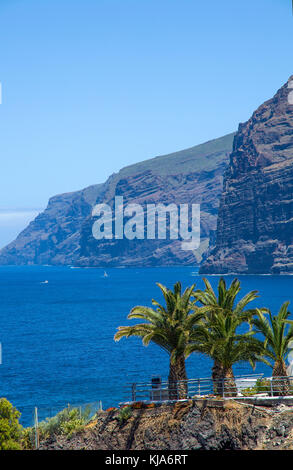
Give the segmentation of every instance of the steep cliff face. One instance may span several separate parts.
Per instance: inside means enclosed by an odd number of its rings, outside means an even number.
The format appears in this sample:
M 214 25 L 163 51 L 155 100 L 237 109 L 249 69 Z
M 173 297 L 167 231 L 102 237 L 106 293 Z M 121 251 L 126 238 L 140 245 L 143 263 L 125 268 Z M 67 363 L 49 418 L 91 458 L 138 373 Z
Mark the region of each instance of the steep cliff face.
M 192 400 L 171 405 L 162 405 L 153 409 L 147 409 L 133 410 L 132 416 L 125 422 L 121 423 L 119 419 L 119 411 L 100 412 L 95 420 L 82 431 L 69 438 L 64 436 L 54 436 L 40 442 L 40 450 L 178 450 L 292 450 L 293 421 L 292 408 L 281 405 L 272 409 L 228 401 L 218 400 L 213 404 L 203 400 Z
M 168 175 L 156 175 L 151 170 L 124 178 L 119 179 L 114 188 L 110 188 L 103 196 L 98 198 L 98 202 L 106 202 L 109 206 L 114 207 L 114 196 L 123 196 L 125 205 L 129 203 L 140 204 L 146 214 L 146 204 L 167 204 L 201 204 L 201 246 L 197 252 L 182 250 L 180 240 L 171 240 L 167 233 L 167 239 L 147 239 L 146 234 L 144 239 L 129 240 L 125 237 L 120 240 L 96 240 L 92 235 L 93 218 L 89 216 L 82 228 L 80 242 L 80 256 L 76 263 L 81 266 L 146 266 L 188 264 L 195 264 L 199 262 L 202 250 L 207 249 L 210 230 L 215 230 L 219 196 L 221 195 L 223 164 L 209 171 L 207 176 L 204 171 L 186 174 Z
M 0 251 L 0 264 L 41 264 L 95 266 L 132 266 L 194 264 L 198 262 L 203 251 L 207 248 L 210 231 L 215 230 L 219 199 L 222 189 L 224 169 L 227 165 L 234 134 L 229 135 L 183 151 L 168 155 L 154 158 L 122 169 L 119 173 L 113 175 L 103 184 L 92 186 L 81 191 L 57 196 L 50 199 L 48 206 L 13 242 Z M 91 233 L 94 220 L 91 216 L 92 208 L 95 203 L 106 203 L 113 207 L 115 195 L 122 195 L 125 203 L 139 203 L 144 206 L 148 203 L 192 203 L 201 204 L 201 229 L 202 245 L 195 255 L 189 251 L 182 251 L 180 240 L 96 240 Z
M 80 243 L 80 255 L 75 264 L 81 266 L 149 266 L 191 264 L 199 264 L 202 254 L 208 247 L 210 232 L 215 230 L 220 195 L 222 191 L 223 177 L 233 140 L 233 134 L 226 136 L 183 151 L 145 161 L 122 169 L 118 174 L 113 176 L 111 180 L 97 199 L 96 203 L 106 203 L 113 208 L 115 196 L 123 196 L 125 206 L 129 203 L 139 204 L 145 209 L 147 204 L 156 204 L 160 203 L 166 205 L 173 203 L 177 205 L 187 203 L 201 204 L 201 244 L 199 249 L 194 252 L 181 250 L 181 240 L 172 240 L 168 237 L 164 240 L 137 239 L 131 240 L 126 239 L 96 240 L 92 234 L 93 217 L 88 217 L 81 230 Z
M 0 251 L 0 264 L 11 265 L 21 265 L 72 264 L 79 253 L 79 245 L 80 231 L 85 218 L 91 213 L 91 209 L 103 185 L 93 185 L 81 191 L 54 196 L 49 201 L 46 210 L 38 215 L 19 235 L 14 241 Z
M 293 106 L 290 99 L 292 76 L 273 98 L 260 106 L 246 124 L 241 124 L 235 137 L 229 166 L 225 174 L 223 191 L 218 216 L 216 242 L 201 267 L 201 273 L 293 273 Z

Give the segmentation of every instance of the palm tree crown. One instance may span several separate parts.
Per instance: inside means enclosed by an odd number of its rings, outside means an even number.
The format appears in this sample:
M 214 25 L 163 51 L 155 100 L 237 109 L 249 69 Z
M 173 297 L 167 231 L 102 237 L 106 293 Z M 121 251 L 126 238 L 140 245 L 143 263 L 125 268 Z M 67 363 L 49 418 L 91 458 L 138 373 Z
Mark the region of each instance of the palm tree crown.
M 261 343 L 253 337 L 254 333 L 251 329 L 252 319 L 256 313 L 256 309 L 247 309 L 248 304 L 258 297 L 257 291 L 252 291 L 248 293 L 236 303 L 236 298 L 241 289 L 239 280 L 235 278 L 228 289 L 226 286 L 225 279 L 221 278 L 218 284 L 218 295 L 216 295 L 211 285 L 207 279 L 203 279 L 205 284 L 205 291 L 197 290 L 195 293 L 195 299 L 200 302 L 202 306 L 200 310 L 204 315 L 204 320 L 197 325 L 194 334 L 195 342 L 188 347 L 188 351 L 196 351 L 204 353 L 214 360 L 214 364 L 212 372 L 214 383 L 215 392 L 222 394 L 223 390 L 223 385 L 218 385 L 228 378 L 232 379 L 228 385 L 234 387 L 233 382 L 233 374 L 232 367 L 234 363 L 247 360 L 254 366 L 256 360 L 261 351 Z M 245 323 L 250 325 L 249 331 L 240 334 L 238 330 Z
M 277 315 L 272 315 L 270 310 L 265 311 L 269 314 L 269 319 L 265 317 L 264 312 L 257 309 L 257 316 L 253 321 L 256 331 L 262 333 L 264 337 L 264 352 L 265 356 L 273 361 L 273 363 L 267 362 L 274 370 L 273 374 L 278 370 L 286 375 L 285 361 L 291 349 L 290 347 L 290 343 L 293 339 L 293 322 L 287 318 L 291 315 L 288 309 L 290 301 L 282 304 L 282 305 Z M 291 324 L 290 328 L 287 324 Z
M 194 327 L 203 316 L 198 310 L 193 299 L 194 295 L 194 285 L 185 289 L 182 294 L 181 282 L 177 282 L 174 286 L 173 291 L 168 289 L 160 283 L 156 283 L 163 293 L 166 305 L 164 306 L 153 299 L 152 303 L 155 308 L 143 306 L 137 306 L 133 308 L 128 316 L 129 319 L 140 319 L 145 321 L 132 326 L 120 326 L 114 337 L 115 341 L 119 340 L 123 337 L 137 336 L 142 338 L 143 344 L 146 346 L 152 341 L 169 354 L 170 358 L 170 366 L 169 381 L 186 380 L 185 361 L 189 354 L 187 347 L 193 340 L 193 333 Z

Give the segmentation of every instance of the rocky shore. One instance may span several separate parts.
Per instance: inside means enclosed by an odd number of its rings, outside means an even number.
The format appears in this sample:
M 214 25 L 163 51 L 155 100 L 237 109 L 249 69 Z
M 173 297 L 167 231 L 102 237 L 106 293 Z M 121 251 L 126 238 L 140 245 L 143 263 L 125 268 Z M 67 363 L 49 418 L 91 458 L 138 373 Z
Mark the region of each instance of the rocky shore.
M 293 407 L 280 404 L 273 407 L 257 406 L 232 401 L 200 399 L 161 405 L 151 408 L 144 407 L 134 408 L 130 417 L 124 423 L 119 420 L 120 409 L 111 409 L 102 413 L 82 430 L 69 438 L 64 436 L 56 436 L 40 442 L 40 450 L 191 450 L 293 450 Z

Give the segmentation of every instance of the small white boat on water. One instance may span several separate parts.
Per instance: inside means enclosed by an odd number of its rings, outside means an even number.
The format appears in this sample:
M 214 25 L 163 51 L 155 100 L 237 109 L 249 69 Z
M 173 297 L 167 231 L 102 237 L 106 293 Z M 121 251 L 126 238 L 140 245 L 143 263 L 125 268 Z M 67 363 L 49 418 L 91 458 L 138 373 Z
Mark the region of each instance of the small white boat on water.
M 49 281 L 47 280 L 43 281 L 42 280 L 41 284 L 48 284 Z
M 106 272 L 105 270 L 104 273 L 103 277 L 105 278 L 109 277 L 107 273 Z

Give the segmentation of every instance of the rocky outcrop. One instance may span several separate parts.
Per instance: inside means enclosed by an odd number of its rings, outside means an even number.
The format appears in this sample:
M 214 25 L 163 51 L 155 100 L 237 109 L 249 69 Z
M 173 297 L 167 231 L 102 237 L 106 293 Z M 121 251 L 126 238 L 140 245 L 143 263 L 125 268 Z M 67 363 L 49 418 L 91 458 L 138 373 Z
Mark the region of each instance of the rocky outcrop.
M 102 189 L 102 185 L 93 185 L 81 191 L 59 195 L 51 198 L 45 211 L 39 214 L 20 234 L 14 241 L 0 251 L 0 264 L 11 265 L 43 265 L 52 264 L 56 265 L 61 264 L 70 265 L 74 263 L 79 254 L 80 245 L 79 247 L 80 231 L 86 217 L 91 213 L 91 209 L 99 193 Z
M 257 273 L 261 274 L 274 273 L 293 273 L 293 106 L 289 94 L 293 91 L 289 88 L 293 82 L 292 76 L 287 83 L 277 92 L 275 96 L 257 109 L 249 121 L 240 125 L 235 137 L 229 165 L 224 178 L 224 184 L 218 216 L 215 246 L 211 248 L 199 271 L 206 274 L 217 273 Z
M 96 240 L 92 235 L 93 218 L 89 217 L 82 227 L 80 241 L 80 257 L 75 263 L 80 266 L 147 266 L 189 264 L 198 264 L 202 250 L 208 247 L 209 232 L 215 228 L 219 197 L 221 192 L 223 167 L 219 166 L 208 172 L 207 176 L 204 171 L 186 174 L 168 175 L 156 175 L 150 170 L 124 178 L 119 179 L 116 185 L 103 195 L 103 201 L 100 197 L 98 202 L 105 202 L 113 208 L 114 202 L 114 196 L 123 196 L 125 205 L 129 203 L 141 204 L 146 214 L 146 205 L 160 203 L 166 205 L 173 203 L 177 205 L 187 203 L 201 204 L 201 246 L 197 253 L 192 251 L 182 251 L 180 240 L 171 240 L 168 235 L 165 240 L 153 239 L 147 239 L 146 234 L 144 239 L 129 240 L 125 238 L 118 240 Z
M 210 231 L 215 230 L 220 195 L 222 190 L 223 176 L 232 146 L 234 133 L 226 136 L 180 152 L 155 158 L 124 168 L 118 173 L 113 175 L 103 184 L 92 186 L 81 191 L 61 195 L 51 198 L 47 207 L 13 242 L 0 251 L 0 264 L 12 264 L 16 265 L 35 264 L 91 266 L 140 266 L 196 264 L 200 261 L 202 253 L 208 246 Z M 115 195 L 123 195 L 125 204 L 130 202 L 144 205 L 148 203 L 192 203 L 201 204 L 201 232 L 202 242 L 198 252 L 182 251 L 180 240 L 107 240 L 96 240 L 91 233 L 94 220 L 91 216 L 92 208 L 95 203 L 106 203 L 113 207 Z
M 95 420 L 88 425 L 85 429 L 69 438 L 64 436 L 53 436 L 40 442 L 40 450 L 187 450 L 273 450 L 280 449 L 292 450 L 293 422 L 293 417 L 291 408 L 281 405 L 274 409 L 220 400 L 192 400 L 171 405 L 162 405 L 153 409 L 134 409 L 131 417 L 121 423 L 119 419 L 119 411 L 100 412 Z

